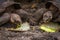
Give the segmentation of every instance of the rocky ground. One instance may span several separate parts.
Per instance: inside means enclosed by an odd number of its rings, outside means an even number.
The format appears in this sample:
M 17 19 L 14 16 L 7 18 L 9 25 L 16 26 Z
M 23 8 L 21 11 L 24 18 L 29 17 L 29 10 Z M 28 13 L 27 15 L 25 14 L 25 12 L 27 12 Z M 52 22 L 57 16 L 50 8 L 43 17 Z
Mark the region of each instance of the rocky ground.
M 16 32 L 10 31 L 0 30 L 0 40 L 60 40 L 60 33 L 59 32 L 57 33 L 49 33 L 37 31 L 33 31 L 21 32 Z
M 48 33 L 38 29 L 38 28 L 34 30 L 27 31 L 23 32 L 19 31 L 9 31 L 5 30 L 2 28 L 1 27 L 0 34 L 0 40 L 60 40 L 60 32 L 52 33 Z M 35 28 L 36 28 L 36 27 L 35 26 Z

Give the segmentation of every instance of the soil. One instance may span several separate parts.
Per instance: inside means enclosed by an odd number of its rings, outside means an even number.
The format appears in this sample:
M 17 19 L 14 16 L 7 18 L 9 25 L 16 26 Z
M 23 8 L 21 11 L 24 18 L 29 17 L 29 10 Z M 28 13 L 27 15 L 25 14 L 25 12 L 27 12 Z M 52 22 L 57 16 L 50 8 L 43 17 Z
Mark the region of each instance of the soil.
M 3 28 L 3 26 L 2 25 L 0 32 L 0 40 L 60 40 L 60 32 L 52 33 L 48 33 L 38 29 L 38 26 L 35 26 L 36 29 L 34 30 L 27 31 L 23 32 L 19 31 L 9 31 L 2 29 L 6 27 L 6 23 Z M 7 25 L 10 26 L 10 24 Z
M 21 32 L 16 32 L 10 31 L 0 30 L 0 40 L 60 40 L 60 33 L 59 32 L 57 33 L 49 33 L 37 31 L 33 31 Z

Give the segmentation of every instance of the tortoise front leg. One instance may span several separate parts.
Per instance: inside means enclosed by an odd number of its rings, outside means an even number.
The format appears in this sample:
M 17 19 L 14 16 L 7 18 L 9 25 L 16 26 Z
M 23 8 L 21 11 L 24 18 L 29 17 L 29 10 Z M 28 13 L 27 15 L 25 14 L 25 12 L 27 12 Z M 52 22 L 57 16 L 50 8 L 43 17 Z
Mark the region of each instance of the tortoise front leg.
M 10 17 L 11 16 L 7 13 L 4 13 L 0 18 L 0 26 L 5 23 L 9 21 Z

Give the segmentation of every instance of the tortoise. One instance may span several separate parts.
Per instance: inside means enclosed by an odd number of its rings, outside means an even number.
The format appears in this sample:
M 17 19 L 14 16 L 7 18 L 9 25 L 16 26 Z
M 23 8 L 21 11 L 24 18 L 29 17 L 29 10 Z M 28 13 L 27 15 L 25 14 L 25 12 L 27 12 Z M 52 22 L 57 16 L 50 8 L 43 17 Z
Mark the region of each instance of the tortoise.
M 21 8 L 19 3 L 16 3 L 12 1 L 7 1 L 3 3 L 2 4 L 0 7 L 1 7 L 0 10 L 3 10 L 1 11 L 0 12 L 0 25 L 1 25 L 7 22 L 11 19 L 11 23 L 13 19 L 14 23 L 15 21 L 21 22 L 21 20 L 20 16 L 16 13 L 14 13 L 14 11 Z M 16 17 L 16 15 L 17 15 L 17 16 Z M 17 17 L 19 18 L 16 18 Z M 15 18 L 15 19 L 14 20 L 14 18 Z M 18 20 L 19 20 L 20 21 L 18 21 Z
M 9 21 L 10 20 L 12 23 L 15 23 L 18 22 L 18 23 L 21 23 L 24 22 L 24 20 L 26 21 L 26 20 L 28 20 L 28 16 L 31 16 L 32 14 L 28 14 L 28 12 L 24 11 L 23 9 L 21 9 L 20 3 L 17 3 L 12 1 L 7 1 L 5 2 L 1 5 L 3 9 L 3 11 L 0 12 L 3 16 L 0 17 L 5 17 L 5 20 L 1 21 L 2 24 L 1 25 Z M 4 14 L 7 15 L 8 14 L 8 16 L 6 17 L 6 16 L 4 16 Z M 0 8 L 0 10 L 2 9 Z M 7 14 L 5 14 L 6 12 Z M 3 18 L 1 18 L 2 20 Z M 6 22 L 5 21 L 6 20 Z M 9 17 L 8 16 L 9 16 Z M 8 18 L 7 17 L 8 17 Z M 8 20 L 7 20 L 8 19 Z
M 52 22 L 60 22 L 60 0 L 55 0 L 53 1 L 48 1 L 45 6 L 47 9 L 53 12 L 53 17 Z
M 3 12 L 2 10 L 0 13 L 1 14 L 4 16 L 0 16 L 3 17 L 5 17 L 5 20 L 2 21 L 4 22 L 1 21 L 2 24 L 1 25 L 7 22 L 10 20 L 12 21 L 10 22 L 14 22 L 18 21 L 20 23 L 24 21 L 28 21 L 31 25 L 34 25 L 39 24 L 39 23 L 42 17 L 43 19 L 41 20 L 45 21 L 44 18 L 46 18 L 42 16 L 45 16 L 43 14 L 45 13 L 47 15 L 45 12 L 48 11 L 44 8 L 39 9 L 35 12 L 34 13 L 34 14 L 29 13 L 22 9 L 20 5 L 20 3 L 15 2 L 11 1 L 7 1 L 3 3 L 2 6 L 3 10 L 2 8 Z M 3 14 L 7 15 L 8 13 L 8 18 L 5 16 Z M 49 18 L 53 19 L 51 17 L 47 16 L 49 20 Z M 16 18 L 16 14 L 17 16 L 19 18 Z M 0 9 L 1 11 L 1 7 Z M 5 14 L 6 12 L 7 14 Z M 2 19 L 4 18 L 0 18 Z M 6 20 L 6 22 L 4 21 Z M 52 15 L 51 14 L 51 16 L 52 16 Z M 8 19 L 8 20 L 7 21 L 7 19 Z

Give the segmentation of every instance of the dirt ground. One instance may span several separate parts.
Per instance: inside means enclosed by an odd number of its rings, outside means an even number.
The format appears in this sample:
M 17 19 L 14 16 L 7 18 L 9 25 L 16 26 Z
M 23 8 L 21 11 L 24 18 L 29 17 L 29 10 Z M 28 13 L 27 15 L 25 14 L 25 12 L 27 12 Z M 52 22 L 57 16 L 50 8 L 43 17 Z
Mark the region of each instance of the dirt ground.
M 37 27 L 37 29 L 24 32 L 14 31 L 9 31 L 1 29 L 0 32 L 0 40 L 60 40 L 60 32 L 52 33 L 48 33 L 38 29 Z M 5 26 L 6 26 L 6 25 L 5 24 Z M 36 28 L 36 27 L 35 26 L 35 28 Z
M 60 40 L 60 33 L 49 33 L 37 31 L 33 31 L 21 32 L 16 32 L 10 31 L 0 30 L 0 40 Z

